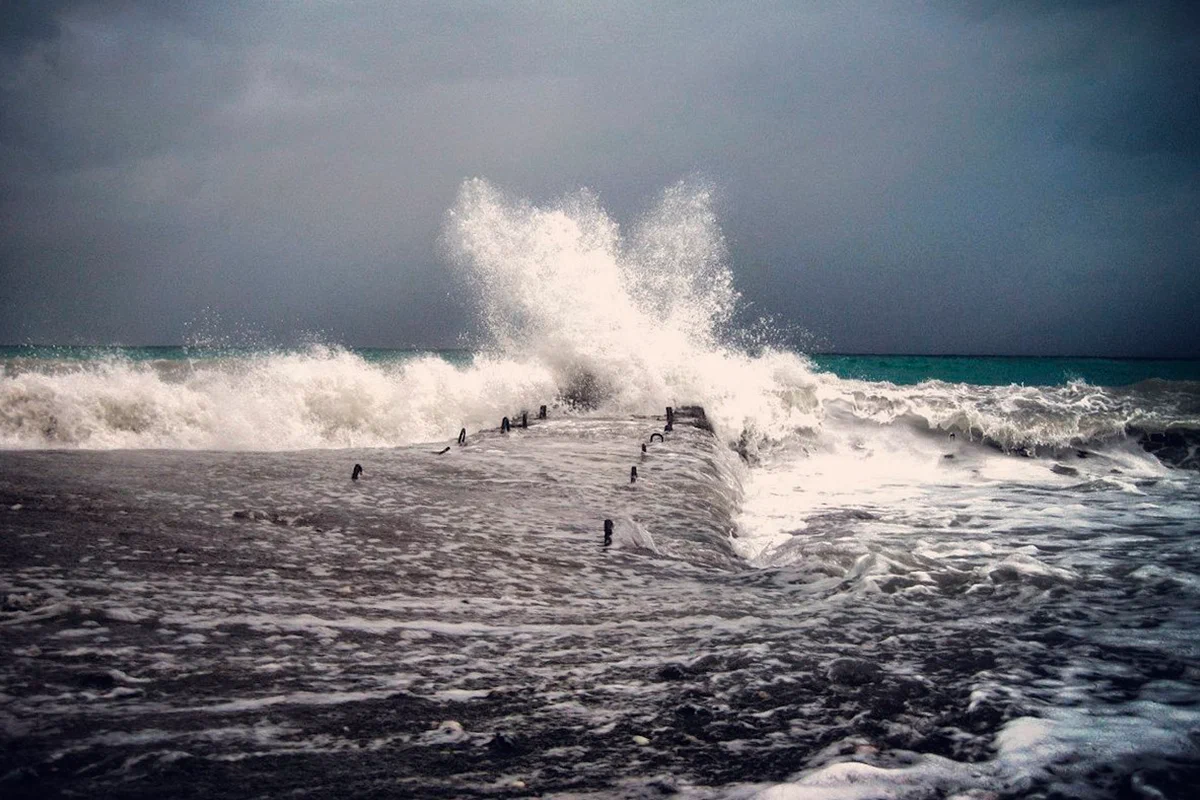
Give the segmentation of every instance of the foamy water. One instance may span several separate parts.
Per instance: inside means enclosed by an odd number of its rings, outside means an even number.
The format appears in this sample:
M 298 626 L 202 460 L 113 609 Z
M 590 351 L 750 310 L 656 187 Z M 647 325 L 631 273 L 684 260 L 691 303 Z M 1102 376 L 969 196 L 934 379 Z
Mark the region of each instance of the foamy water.
M 1193 634 L 1200 624 L 1199 489 L 1194 430 L 1200 429 L 1200 391 L 1183 380 L 1101 388 L 1078 380 L 1041 388 L 928 381 L 914 385 L 837 378 L 787 350 L 741 351 L 726 344 L 737 299 L 706 187 L 678 185 L 626 230 L 584 192 L 540 207 L 471 180 L 446 218 L 445 251 L 474 293 L 491 345 L 456 364 L 432 354 L 380 361 L 334 346 L 200 358 L 9 361 L 0 384 L 0 479 L 4 653 L 0 721 L 7 743 L 0 787 L 18 792 L 301 794 L 648 796 L 670 790 L 691 797 L 1186 797 L 1200 775 L 1200 659 Z M 714 435 L 684 422 L 664 432 L 664 407 L 703 404 Z M 534 426 L 500 435 L 499 420 L 525 411 Z M 613 546 L 601 547 L 602 520 L 615 521 Z
M 868 423 L 878 430 L 903 428 L 959 436 L 1010 450 L 1051 451 L 1108 444 L 1140 433 L 1176 431 L 1191 436 L 1200 428 L 1200 404 L 1195 384 L 1162 382 L 1128 387 L 1098 387 L 1079 382 L 1058 386 L 977 386 L 930 381 L 914 386 L 843 379 L 817 370 L 802 354 L 767 349 L 753 356 L 727 349 L 667 350 L 652 357 L 631 338 L 628 351 L 590 350 L 595 341 L 588 333 L 581 348 L 553 347 L 549 353 L 476 353 L 467 364 L 453 364 L 434 353 L 381 362 L 333 345 L 288 352 L 266 351 L 222 357 L 141 361 L 114 356 L 89 361 L 9 360 L 0 376 L 0 447 L 17 448 L 280 450 L 402 445 L 446 439 L 464 426 L 471 430 L 495 426 L 500 418 L 547 406 L 575 413 L 654 413 L 671 404 L 702 403 L 723 439 L 750 452 L 819 431 L 842 437 Z

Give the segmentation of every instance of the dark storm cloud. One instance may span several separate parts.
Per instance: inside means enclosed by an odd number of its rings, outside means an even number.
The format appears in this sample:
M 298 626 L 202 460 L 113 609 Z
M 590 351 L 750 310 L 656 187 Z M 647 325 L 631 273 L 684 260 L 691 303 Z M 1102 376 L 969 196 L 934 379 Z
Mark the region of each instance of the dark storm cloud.
M 1195 81 L 1200 72 L 1200 15 L 1190 0 L 1167 2 L 1086 2 L 1008 3 L 987 7 L 981 19 L 1017 37 L 1030 37 L 1042 47 L 1030 58 L 1026 73 L 1060 77 L 1064 103 L 1058 110 L 1063 138 L 1126 154 L 1182 154 L 1196 156 L 1200 151 L 1200 99 Z
M 442 217 L 463 178 L 478 175 L 540 201 L 587 184 L 627 222 L 666 184 L 698 172 L 717 184 L 737 281 L 755 312 L 797 322 L 839 350 L 1195 354 L 1200 348 L 1191 318 L 1200 299 L 1200 97 L 1196 16 L 1183 3 L 773 4 L 516 4 L 20 2 L 0 21 L 0 340 L 178 341 L 195 318 L 218 313 L 274 335 L 316 330 L 352 344 L 452 344 L 470 320 L 434 250 Z
M 58 35 L 60 29 L 58 19 L 63 10 L 71 4 L 68 0 L 10 0 L 4 7 L 3 20 L 0 24 L 0 48 L 19 50 L 35 42 L 52 39 Z

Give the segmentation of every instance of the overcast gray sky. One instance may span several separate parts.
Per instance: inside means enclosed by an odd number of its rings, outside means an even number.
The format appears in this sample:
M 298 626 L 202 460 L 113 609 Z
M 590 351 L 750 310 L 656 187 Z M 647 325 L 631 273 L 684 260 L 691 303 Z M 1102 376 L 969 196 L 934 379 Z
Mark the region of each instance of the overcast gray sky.
M 734 276 L 751 310 L 803 326 L 829 350 L 872 352 L 1200 356 L 1200 12 L 1192 2 L 849 2 L 717 3 L 89 2 L 5 1 L 0 23 L 0 343 L 178 343 L 198 324 L 252 329 L 278 341 L 306 333 L 360 346 L 448 346 L 471 327 L 469 304 L 450 295 L 450 270 L 438 256 L 438 231 L 463 179 L 476 176 L 539 203 L 587 185 L 620 223 L 631 223 L 665 186 L 698 174 L 716 188 Z

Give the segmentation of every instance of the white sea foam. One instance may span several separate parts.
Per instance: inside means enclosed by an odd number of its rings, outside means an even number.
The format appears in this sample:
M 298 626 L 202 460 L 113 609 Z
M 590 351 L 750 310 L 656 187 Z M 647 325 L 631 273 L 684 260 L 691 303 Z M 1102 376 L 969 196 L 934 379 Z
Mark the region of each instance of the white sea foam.
M 1200 717 L 1194 710 L 1138 701 L 1100 714 L 1072 708 L 1048 709 L 1044 718 L 1022 717 L 1009 721 L 996 736 L 996 757 L 986 762 L 970 764 L 931 755 L 913 755 L 910 765 L 883 767 L 852 761 L 841 761 L 800 774 L 793 781 L 768 787 L 756 792 L 733 791 L 729 797 L 752 797 L 758 800 L 866 800 L 870 798 L 930 798 L 934 797 L 987 798 L 1026 792 L 1053 767 L 1058 780 L 1076 796 L 1090 796 L 1094 791 L 1085 778 L 1094 769 L 1125 763 L 1151 765 L 1158 760 L 1190 756 L 1195 750 L 1188 731 L 1194 731 Z M 1136 771 L 1133 776 L 1149 788 L 1138 793 L 1147 797 L 1165 797 Z

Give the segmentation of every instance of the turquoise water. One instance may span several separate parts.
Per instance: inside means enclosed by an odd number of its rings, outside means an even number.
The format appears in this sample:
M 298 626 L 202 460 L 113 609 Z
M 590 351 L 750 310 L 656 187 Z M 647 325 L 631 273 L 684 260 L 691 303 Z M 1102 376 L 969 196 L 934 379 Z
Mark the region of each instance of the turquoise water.
M 1150 379 L 1200 381 L 1200 360 L 1074 358 L 1070 357 L 1001 357 L 877 355 L 811 355 L 812 361 L 822 370 L 832 372 L 840 377 L 908 385 L 930 380 L 981 385 L 1008 385 L 1051 386 L 1081 380 L 1096 386 L 1124 386 Z
M 1096 386 L 1124 386 L 1151 379 L 1178 381 L 1200 381 L 1200 360 L 1075 358 L 1066 357 L 944 356 L 818 354 L 809 356 L 818 369 L 846 378 L 910 385 L 930 380 L 981 385 L 1005 385 L 1052 386 L 1080 380 Z M 180 360 L 251 356 L 262 351 L 249 348 L 218 348 L 167 346 L 140 347 L 64 346 L 0 346 L 0 360 L 39 359 L 82 362 L 107 359 L 120 359 L 132 361 Z M 431 351 L 415 349 L 350 348 L 367 362 L 378 363 L 407 360 Z M 469 364 L 472 354 L 469 350 L 453 349 L 432 351 L 452 364 Z

